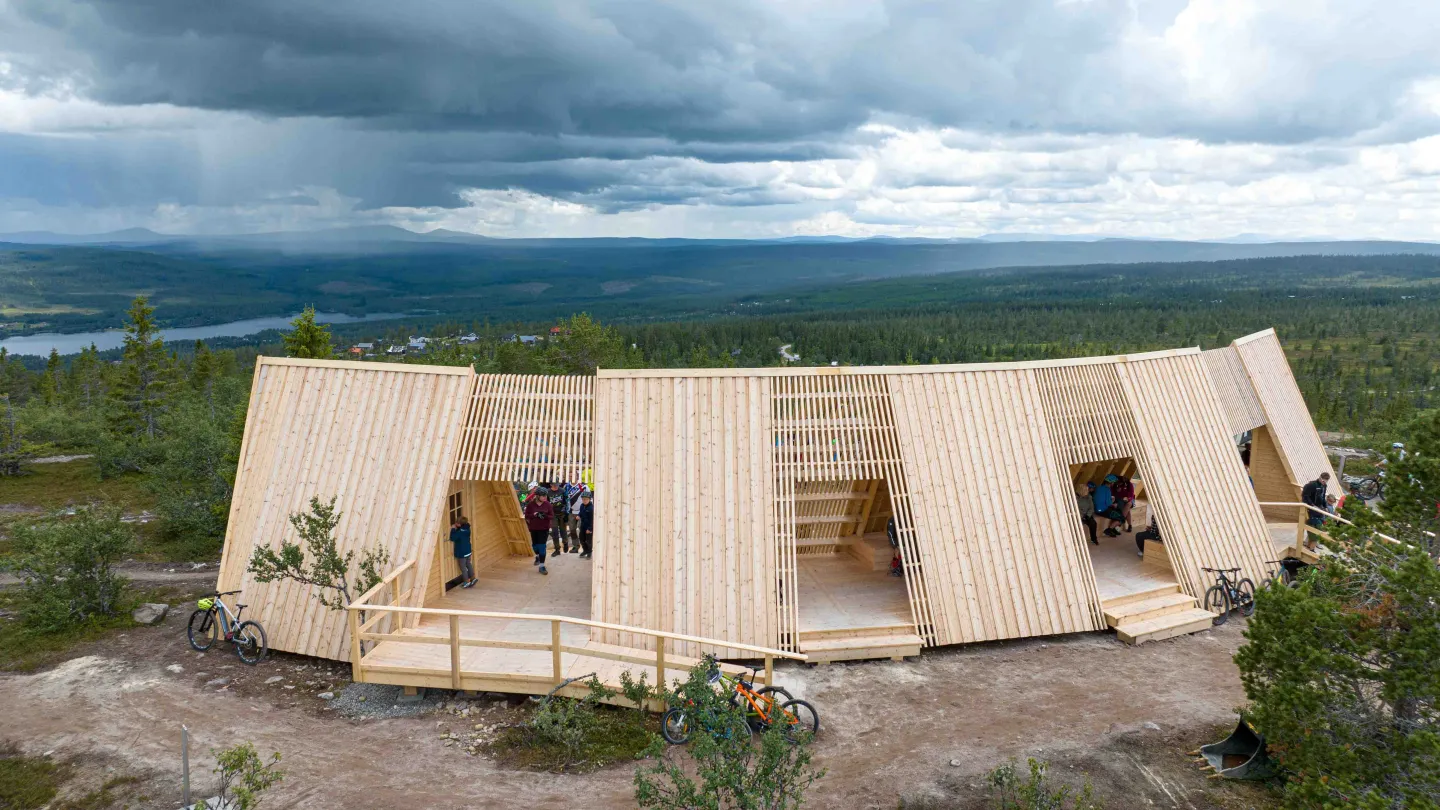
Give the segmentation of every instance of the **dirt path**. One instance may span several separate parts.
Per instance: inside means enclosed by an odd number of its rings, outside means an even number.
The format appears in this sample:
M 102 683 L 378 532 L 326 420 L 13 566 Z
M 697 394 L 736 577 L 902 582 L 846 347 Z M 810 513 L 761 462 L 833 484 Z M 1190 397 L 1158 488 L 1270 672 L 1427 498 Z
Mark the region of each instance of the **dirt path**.
M 816 759 L 831 771 L 813 793 L 812 807 L 894 808 L 903 795 L 909 807 L 979 807 L 983 774 L 1010 756 L 1038 755 L 1052 762 L 1052 774 L 1065 781 L 1084 769 L 1110 807 L 1202 808 L 1259 806 L 1255 793 L 1208 781 L 1183 754 L 1229 722 L 1243 697 L 1230 657 L 1241 639 L 1234 623 L 1218 631 L 1131 649 L 1101 634 L 944 650 L 901 665 L 887 662 L 784 670 L 789 685 L 820 706 L 823 724 Z M 159 627 L 136 629 L 78 651 L 85 655 L 35 675 L 0 675 L 0 706 L 6 707 L 0 741 L 13 740 L 27 751 L 103 763 L 121 773 L 144 774 L 149 807 L 174 808 L 179 795 L 179 724 L 188 724 L 195 739 L 192 771 L 197 784 L 208 785 L 207 749 L 249 739 L 263 752 L 280 750 L 290 775 L 271 801 L 286 808 L 631 807 L 632 766 L 619 766 L 596 774 L 575 776 L 510 772 L 442 744 L 441 729 L 466 730 L 471 720 L 448 715 L 351 721 L 326 710 L 317 693 L 343 681 L 346 667 L 283 655 L 254 669 L 242 666 L 228 652 L 192 653 L 183 640 L 183 618 L 176 614 Z

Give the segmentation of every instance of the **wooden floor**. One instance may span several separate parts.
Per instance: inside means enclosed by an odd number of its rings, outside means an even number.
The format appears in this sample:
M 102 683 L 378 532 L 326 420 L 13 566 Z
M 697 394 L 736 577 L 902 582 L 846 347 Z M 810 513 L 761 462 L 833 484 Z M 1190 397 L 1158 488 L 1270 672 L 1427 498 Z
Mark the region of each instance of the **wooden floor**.
M 529 557 L 510 556 L 480 573 L 473 589 L 451 588 L 434 608 L 565 616 L 586 619 L 590 616 L 591 562 L 570 554 L 546 560 L 549 575 L 540 575 Z M 554 673 L 551 651 L 463 647 L 460 653 L 466 688 L 537 694 L 548 693 Z M 424 672 L 450 671 L 450 646 L 383 641 L 364 656 L 364 681 L 445 687 L 449 678 L 436 676 L 433 683 L 418 674 Z M 549 643 L 552 630 L 550 622 L 463 617 L 459 620 L 462 638 Z M 568 679 L 594 672 L 604 684 L 618 685 L 620 672 L 628 669 L 635 678 L 646 672 L 650 683 L 655 683 L 655 667 L 562 653 L 562 669 Z M 653 657 L 653 652 L 624 649 L 591 641 L 587 628 L 562 624 L 560 637 L 564 645 Z M 448 637 L 448 617 L 424 616 L 418 626 L 403 633 Z M 667 655 L 667 681 L 683 675 L 683 669 L 694 663 L 691 659 Z
M 843 553 L 802 555 L 797 558 L 797 568 L 799 628 L 801 632 L 822 631 L 901 625 L 913 626 L 905 585 L 900 578 L 890 576 L 886 570 L 869 570 L 849 554 Z
M 1123 533 L 1118 537 L 1107 537 L 1103 535 L 1104 524 L 1102 520 L 1097 538 L 1099 545 L 1086 544 L 1095 573 L 1098 593 L 1102 601 L 1138 594 L 1177 584 L 1177 580 L 1167 562 L 1164 566 L 1147 563 L 1138 556 L 1133 532 Z M 1138 531 L 1144 529 L 1141 520 L 1143 513 L 1137 508 L 1132 525 Z

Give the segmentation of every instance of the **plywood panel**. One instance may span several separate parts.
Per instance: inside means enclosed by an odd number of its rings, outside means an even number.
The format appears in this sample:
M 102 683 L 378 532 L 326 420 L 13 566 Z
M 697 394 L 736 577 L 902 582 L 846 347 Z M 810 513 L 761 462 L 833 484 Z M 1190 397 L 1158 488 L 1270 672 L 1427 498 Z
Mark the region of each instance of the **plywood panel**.
M 1300 499 L 1301 485 L 1290 480 L 1288 472 L 1267 426 L 1261 426 L 1254 429 L 1252 437 L 1249 472 L 1257 499 L 1263 503 L 1298 503 Z M 1278 522 L 1294 522 L 1298 514 L 1298 507 L 1261 507 L 1267 520 Z
M 219 579 L 220 590 L 242 589 L 248 612 L 265 625 L 272 649 L 338 659 L 349 657 L 344 616 L 319 605 L 310 587 L 291 582 L 257 583 L 246 571 L 251 552 L 258 545 L 273 546 L 293 534 L 287 516 L 307 509 L 310 497 L 335 498 L 343 516 L 337 529 L 341 552 L 386 547 L 394 565 L 416 558 L 420 571 L 430 572 L 461 421 L 474 374 L 468 369 L 260 358 L 257 365 Z
M 1264 412 L 1266 424 L 1292 481 L 1302 485 L 1317 478 L 1323 471 L 1331 474 L 1329 493 L 1339 498 L 1343 494 L 1281 346 L 1272 329 L 1236 340 L 1234 344 Z
M 913 498 L 912 511 L 929 591 L 938 644 L 957 643 L 1102 629 L 1103 621 L 1067 468 L 1062 466 L 1043 412 L 1040 384 L 1032 370 L 919 374 L 890 377 L 901 453 Z
M 1231 433 L 1237 436 L 1266 423 L 1266 416 L 1236 347 L 1232 345 L 1202 352 L 1213 385 L 1220 400 Z
M 525 375 L 476 375 L 454 474 L 455 479 L 489 481 L 578 481 L 592 465 L 594 377 L 577 375 L 559 376 Z
M 1123 363 L 1116 367 L 1141 439 L 1140 465 L 1148 499 L 1155 506 L 1159 524 L 1178 581 L 1188 594 L 1200 597 L 1215 578 L 1201 567 L 1242 567 L 1244 575 L 1257 582 L 1264 576 L 1270 548 L 1265 524 L 1204 361 L 1198 351 L 1167 358 Z

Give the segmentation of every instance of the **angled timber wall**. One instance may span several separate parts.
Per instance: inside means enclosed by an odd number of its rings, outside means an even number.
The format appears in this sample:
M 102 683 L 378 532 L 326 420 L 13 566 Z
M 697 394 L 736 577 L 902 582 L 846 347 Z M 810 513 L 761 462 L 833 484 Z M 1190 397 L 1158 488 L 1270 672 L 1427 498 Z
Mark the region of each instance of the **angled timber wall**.
M 307 508 L 310 496 L 335 497 L 343 516 L 337 530 L 343 551 L 386 547 L 394 564 L 416 558 L 419 572 L 429 572 L 441 524 L 460 427 L 474 372 L 469 369 L 368 363 L 261 358 L 257 363 L 219 579 L 220 591 L 242 589 L 248 614 L 264 624 L 272 649 L 338 659 L 348 658 L 344 615 L 319 605 L 310 587 L 288 582 L 257 584 L 245 570 L 253 548 L 294 536 L 287 515 Z
M 472 395 L 466 412 L 463 436 L 454 469 L 454 479 L 481 481 L 579 481 L 591 465 L 595 419 L 593 414 L 594 376 L 493 375 L 476 375 Z
M 596 380 L 596 534 L 592 580 L 592 619 L 771 647 L 780 646 L 776 506 L 769 379 L 737 375 L 720 377 L 629 376 Z M 647 638 L 601 632 L 600 641 L 631 646 L 649 645 Z M 699 649 L 679 649 L 681 655 L 698 655 Z
M 1270 435 L 1293 482 L 1302 486 L 1324 472 L 1331 473 L 1330 494 L 1340 497 L 1343 493 L 1276 335 L 1271 329 L 1238 339 L 1232 344 L 1242 362 L 1265 416 Z
M 1237 349 L 1233 345 L 1202 352 L 1213 384 L 1221 402 L 1231 433 L 1237 436 L 1265 424 L 1267 419 L 1261 403 Z
M 937 644 L 947 644 L 1102 629 L 1098 597 L 1067 470 L 1059 462 L 1043 411 L 1040 388 L 1033 369 L 895 374 L 888 381 L 894 397 L 901 452 L 911 492 L 926 494 L 913 500 L 913 512 L 933 614 Z
M 1201 567 L 1242 567 L 1244 574 L 1258 583 L 1265 574 L 1271 548 L 1265 522 L 1236 449 L 1230 429 L 1203 358 L 1196 349 L 1117 364 L 1117 373 L 1134 417 L 1142 452 L 1137 459 L 1148 495 L 1156 505 L 1161 531 L 1175 573 L 1184 591 L 1199 598 L 1215 579 Z

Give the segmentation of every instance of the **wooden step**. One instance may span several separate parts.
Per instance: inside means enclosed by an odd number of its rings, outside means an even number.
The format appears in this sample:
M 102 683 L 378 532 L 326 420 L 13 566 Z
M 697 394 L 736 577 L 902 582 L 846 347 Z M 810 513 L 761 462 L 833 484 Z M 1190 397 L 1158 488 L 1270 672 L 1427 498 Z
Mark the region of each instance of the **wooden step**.
M 913 626 L 907 623 L 897 623 L 888 625 L 852 628 L 814 629 L 807 630 L 801 629 L 799 636 L 802 646 L 811 641 L 815 641 L 839 638 L 852 639 L 857 639 L 869 637 L 883 637 L 912 634 L 914 630 Z
M 1124 642 L 1135 645 L 1202 631 L 1212 627 L 1216 615 L 1199 607 L 1169 614 L 1145 621 L 1137 622 L 1116 628 L 1117 637 Z
M 1180 588 L 1178 584 L 1170 584 L 1141 591 L 1123 596 L 1110 598 L 1102 601 L 1102 610 L 1110 610 L 1120 606 L 1170 593 L 1180 593 Z
M 897 660 L 907 656 L 916 656 L 920 654 L 924 639 L 912 633 L 854 638 L 825 638 L 801 642 L 801 650 L 812 663 L 823 663 L 845 660 L 863 660 L 889 658 Z
M 1104 614 L 1109 627 L 1123 626 L 1194 608 L 1198 606 L 1194 598 L 1182 593 L 1171 592 L 1143 600 L 1131 602 L 1105 610 Z

